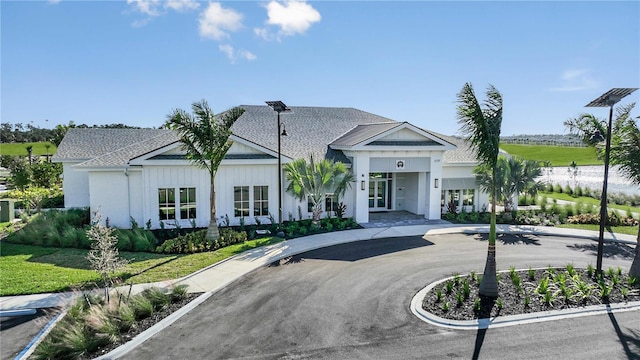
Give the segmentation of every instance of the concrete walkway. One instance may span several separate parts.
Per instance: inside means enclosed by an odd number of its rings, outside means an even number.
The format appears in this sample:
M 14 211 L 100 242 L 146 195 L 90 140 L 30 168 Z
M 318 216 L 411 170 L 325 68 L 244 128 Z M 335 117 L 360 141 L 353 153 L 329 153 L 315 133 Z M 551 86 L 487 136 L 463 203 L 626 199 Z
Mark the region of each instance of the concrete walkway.
M 138 293 L 146 288 L 155 286 L 166 287 L 176 284 L 188 284 L 190 292 L 213 292 L 218 290 L 242 276 L 272 262 L 311 250 L 344 243 L 383 238 L 430 235 L 453 233 L 489 233 L 489 226 L 485 224 L 469 225 L 445 224 L 428 224 L 424 225 L 401 226 L 382 228 L 369 228 L 319 234 L 284 241 L 280 243 L 258 248 L 239 254 L 179 279 L 163 282 L 144 284 L 137 284 L 132 287 L 132 293 Z M 78 292 L 66 292 L 0 297 L 0 311 L 30 308 L 40 308 L 63 307 L 68 305 L 76 298 L 82 294 Z M 551 235 L 598 240 L 598 233 L 593 231 L 550 227 L 503 225 L 497 225 L 497 233 L 516 234 Z M 635 244 L 637 239 L 633 236 L 605 233 L 605 241 L 619 241 Z M 129 286 L 118 289 L 125 293 L 129 291 Z

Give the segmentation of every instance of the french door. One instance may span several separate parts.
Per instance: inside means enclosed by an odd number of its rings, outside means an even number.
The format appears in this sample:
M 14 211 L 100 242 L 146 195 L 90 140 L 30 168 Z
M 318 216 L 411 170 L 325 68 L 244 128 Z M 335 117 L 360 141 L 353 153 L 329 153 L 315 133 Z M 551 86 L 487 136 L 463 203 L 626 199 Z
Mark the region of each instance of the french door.
M 387 179 L 370 179 L 369 184 L 369 207 L 370 211 L 387 211 Z

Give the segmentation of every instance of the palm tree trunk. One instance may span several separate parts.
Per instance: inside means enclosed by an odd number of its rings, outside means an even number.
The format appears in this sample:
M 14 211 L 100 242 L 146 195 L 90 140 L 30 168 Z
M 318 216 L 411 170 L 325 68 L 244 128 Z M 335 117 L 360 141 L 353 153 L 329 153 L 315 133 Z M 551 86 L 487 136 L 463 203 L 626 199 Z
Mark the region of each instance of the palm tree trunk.
M 479 288 L 479 294 L 486 297 L 497 298 L 499 294 L 498 291 L 498 285 L 496 271 L 496 250 L 495 246 L 496 242 L 496 187 L 494 186 L 493 192 L 491 216 L 490 228 L 487 257 L 483 276 Z M 494 177 L 495 179 L 495 172 Z
M 220 238 L 219 230 L 217 224 L 217 220 L 215 198 L 216 200 L 215 193 L 214 177 L 212 174 L 211 178 L 210 191 L 210 220 L 209 225 L 207 231 L 206 238 L 211 241 L 216 240 Z
M 635 255 L 629 273 L 629 275 L 633 277 L 640 278 L 640 224 L 637 237 L 637 241 L 635 249 Z

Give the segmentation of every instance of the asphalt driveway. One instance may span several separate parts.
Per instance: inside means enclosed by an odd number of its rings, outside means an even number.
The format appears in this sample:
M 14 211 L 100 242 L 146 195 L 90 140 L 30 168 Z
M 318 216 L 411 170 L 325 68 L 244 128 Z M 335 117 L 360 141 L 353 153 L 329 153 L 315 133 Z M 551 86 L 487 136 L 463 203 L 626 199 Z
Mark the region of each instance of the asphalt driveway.
M 382 239 L 339 245 L 304 253 L 257 270 L 224 288 L 185 316 L 126 355 L 126 359 L 144 359 L 317 358 L 373 358 L 378 359 L 439 358 L 570 358 L 592 359 L 640 358 L 640 313 L 636 311 L 479 331 L 447 330 L 424 323 L 411 314 L 409 307 L 412 296 L 427 284 L 451 274 L 482 270 L 486 252 L 486 236 L 451 234 L 434 236 Z M 595 263 L 596 241 L 555 237 L 504 235 L 499 237 L 497 259 L 499 268 L 561 266 L 571 262 L 580 267 Z M 606 244 L 604 266 L 629 268 L 634 248 L 622 244 Z

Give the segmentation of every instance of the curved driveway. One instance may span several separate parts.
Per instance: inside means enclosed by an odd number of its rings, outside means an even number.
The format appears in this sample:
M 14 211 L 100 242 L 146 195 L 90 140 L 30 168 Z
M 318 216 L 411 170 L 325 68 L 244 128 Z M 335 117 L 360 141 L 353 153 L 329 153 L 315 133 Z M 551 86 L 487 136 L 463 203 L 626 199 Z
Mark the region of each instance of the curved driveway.
M 617 359 L 640 358 L 640 313 L 635 311 L 476 331 L 444 329 L 421 322 L 410 311 L 409 306 L 412 296 L 427 284 L 451 274 L 482 270 L 486 252 L 486 235 L 451 234 L 372 240 L 334 246 L 304 253 L 250 273 L 218 292 L 172 325 L 128 353 L 124 358 L 140 360 L 147 359 L 312 358 L 350 359 L 355 358 L 387 359 L 426 358 L 440 359 L 447 358 L 520 358 Z M 596 241 L 560 237 L 500 235 L 497 249 L 497 260 L 499 269 L 535 267 L 560 266 L 571 262 L 580 267 L 595 263 Z M 633 248 L 627 244 L 606 244 L 604 267 L 630 267 Z

